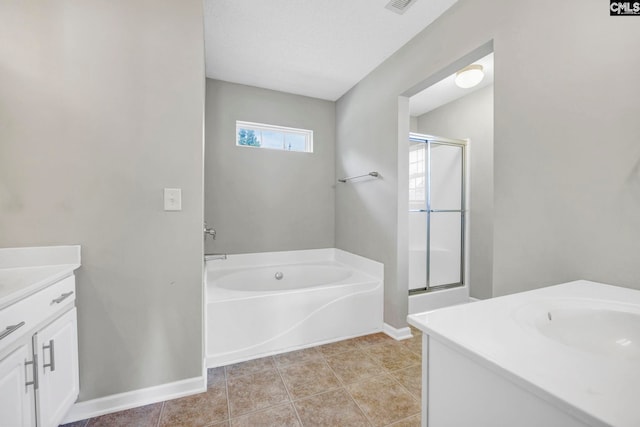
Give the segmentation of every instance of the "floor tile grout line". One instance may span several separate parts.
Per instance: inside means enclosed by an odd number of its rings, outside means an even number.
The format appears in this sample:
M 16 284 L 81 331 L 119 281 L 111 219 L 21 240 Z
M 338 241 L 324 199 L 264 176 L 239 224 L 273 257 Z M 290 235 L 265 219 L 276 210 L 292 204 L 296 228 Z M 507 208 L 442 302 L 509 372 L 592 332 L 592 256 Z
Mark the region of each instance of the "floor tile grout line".
M 231 425 L 231 420 L 256 413 L 265 410 L 271 409 L 275 407 L 283 405 L 287 403 L 292 403 L 292 401 L 285 384 L 276 366 L 275 369 L 285 388 L 289 401 L 283 401 L 272 404 L 268 406 L 257 409 L 244 413 L 232 417 L 230 409 L 230 400 L 227 396 L 228 410 L 229 417 L 227 420 Z M 233 380 L 244 377 L 250 375 L 262 375 L 267 372 L 272 370 L 270 369 L 254 373 L 232 378 Z M 227 394 L 228 392 L 228 383 L 227 385 Z
M 408 367 L 386 372 L 385 374 L 394 381 L 413 398 L 419 402 L 417 403 L 421 403 L 421 398 L 417 397 L 394 376 L 393 373 L 394 372 L 400 371 L 412 367 L 417 366 L 417 364 L 415 364 Z
M 342 387 L 344 388 L 346 385 L 342 378 L 337 374 L 329 362 L 323 354 L 323 359 L 326 364 L 329 368 L 333 374 L 338 380 Z
M 374 424 L 367 414 L 363 409 L 358 403 L 351 393 L 347 387 L 345 387 L 345 391 L 349 397 L 356 406 L 361 412 L 370 426 L 374 426 Z
M 372 355 L 372 351 L 371 351 L 373 348 L 385 346 L 390 344 L 394 345 L 398 345 L 399 344 L 391 343 L 376 343 L 378 344 L 373 344 L 363 345 L 362 347 L 362 351 L 371 359 L 372 359 L 384 368 L 384 367 L 381 362 L 379 364 L 379 358 Z
M 402 389 L 406 391 L 412 399 L 417 400 L 419 404 L 421 403 L 419 397 L 418 399 L 405 387 L 389 372 L 385 372 L 380 375 L 376 377 L 386 376 L 400 385 Z M 418 412 L 410 415 L 408 417 L 400 419 L 384 425 L 384 427 L 389 427 L 395 423 L 397 423 L 421 413 L 421 407 Z M 351 393 L 347 388 L 347 392 L 357 405 L 359 406 L 356 400 L 351 394 Z M 370 379 L 374 377 L 372 377 L 362 380 L 365 381 Z M 372 421 L 371 423 L 372 427 L 374 424 Z M 352 383 L 355 384 L 357 383 Z M 365 415 L 366 417 L 366 412 Z
M 337 380 L 341 387 L 344 386 L 344 382 L 342 380 L 337 374 L 326 359 L 323 358 L 322 361 L 324 364 L 329 370 L 336 380 Z
M 303 426 L 303 424 L 296 407 L 293 399 L 285 381 L 283 377 L 282 378 L 282 373 L 279 366 L 276 366 L 276 370 L 281 381 L 289 398 L 289 402 L 294 411 L 295 414 L 297 419 L 300 424 L 301 427 Z
M 332 343 L 325 344 L 318 346 L 318 350 L 321 354 L 323 357 L 328 356 L 332 356 L 345 353 L 354 350 L 354 348 L 350 348 L 345 350 L 334 352 L 327 354 L 321 350 L 320 349 L 321 347 L 328 346 L 338 343 L 343 343 L 347 341 L 351 341 L 355 340 L 354 342 L 356 350 L 360 347 L 357 341 L 359 337 L 356 337 L 340 341 L 336 341 Z
M 408 351 L 414 355 L 417 355 L 415 356 L 421 357 L 421 354 L 414 352 L 411 350 L 407 349 Z
M 314 347 L 307 347 L 302 349 L 289 351 L 290 352 L 280 353 L 273 356 L 277 368 L 284 367 L 301 363 L 309 362 L 314 360 L 317 358 L 313 355 L 308 359 L 299 360 L 291 362 L 278 362 L 278 356 L 282 356 L 287 354 L 306 351 L 309 352 L 309 351 L 316 354 L 318 359 L 322 354 L 319 348 L 321 346 L 316 346 Z
M 293 401 L 282 401 L 273 405 L 250 411 L 231 418 L 223 421 L 219 421 L 219 422 L 223 422 L 225 421 L 231 424 L 231 421 L 261 412 L 271 410 L 275 408 L 276 408 L 287 405 L 293 405 Z
M 342 389 L 356 406 L 367 422 L 370 426 L 374 426 L 374 425 L 360 405 L 355 400 L 349 391 L 347 387 L 348 384 L 354 384 L 360 381 L 368 380 L 368 379 L 376 377 L 378 375 L 373 375 L 352 383 L 346 383 L 335 371 L 326 358 L 329 357 L 355 350 L 362 351 L 357 344 L 356 347 L 342 352 L 326 354 L 320 351 L 323 361 L 337 379 L 341 386 L 337 388 L 325 390 L 296 400 L 306 399 L 315 396 L 333 391 Z M 297 414 L 297 411 L 295 404 L 295 400 L 291 399 L 295 410 Z M 366 353 L 364 354 L 370 359 L 371 359 Z
M 417 415 L 421 415 L 421 412 L 419 412 L 419 413 L 411 415 L 407 417 L 393 422 L 382 427 L 392 427 L 404 421 L 405 421 L 409 420 Z
M 162 401 L 161 404 L 160 413 L 157 420 L 156 427 L 160 427 L 164 410 L 165 405 L 166 401 Z
M 294 400 L 292 400 L 292 403 L 298 402 L 306 399 L 330 392 L 346 388 L 342 385 L 340 385 L 340 386 L 323 390 L 316 393 L 310 394 L 303 397 L 298 398 Z
M 250 375 L 256 374 L 260 374 L 272 368 L 278 366 L 273 355 L 271 356 L 266 356 L 256 359 L 248 360 L 244 362 L 240 362 L 229 365 L 225 365 L 223 366 L 225 374 L 225 378 L 228 379 L 230 378 L 227 374 L 227 367 L 234 365 L 237 365 L 250 362 L 261 359 L 272 359 L 273 366 L 271 367 L 261 369 L 255 372 L 251 372 L 246 374 L 238 375 L 234 375 L 230 379 L 235 379 L 244 377 Z
M 385 372 L 389 373 L 415 366 L 419 364 L 420 363 L 414 363 L 409 365 L 394 369 L 390 369 L 383 365 L 382 358 L 379 358 L 373 355 L 369 352 L 365 351 L 369 357 L 379 364 L 385 371 Z M 421 362 L 422 356 L 421 354 L 417 354 L 413 352 L 405 347 L 400 347 L 407 351 L 411 354 L 418 357 Z
M 324 354 L 326 353 L 321 352 L 323 357 L 330 356 L 335 356 L 346 353 L 351 351 L 361 349 L 358 347 L 354 347 L 356 348 L 352 348 L 342 351 L 337 351 L 339 352 Z
M 292 362 L 277 365 L 276 368 L 279 369 L 287 368 L 305 363 L 309 363 L 313 362 L 324 361 L 321 357 L 321 356 L 316 357 L 318 358 L 314 358 Z
M 339 386 L 331 388 L 325 389 L 321 391 L 314 393 L 295 399 L 294 400 L 291 396 L 291 403 L 305 399 L 322 394 L 328 392 L 337 390 L 341 388 L 345 388 L 345 384 L 337 375 L 329 365 L 326 361 L 323 361 L 327 367 L 331 370 L 331 372 L 338 381 L 339 382 Z M 286 383 L 285 384 L 285 388 L 287 388 Z M 284 383 L 284 378 L 283 381 Z
M 231 417 L 230 402 L 230 398 L 228 388 L 228 380 L 226 367 L 227 366 L 223 367 L 223 374 L 225 385 L 225 394 L 227 405 L 227 416 L 226 420 L 229 426 L 230 427 L 231 425 Z
M 421 404 L 421 396 L 416 397 L 412 392 L 393 375 L 392 376 L 392 372 L 395 372 L 417 366 L 417 363 L 416 365 L 412 365 L 406 368 L 399 369 L 388 373 L 391 378 L 397 383 L 405 390 L 415 399 Z M 422 388 L 421 391 L 422 393 Z
M 355 400 L 349 391 L 347 387 L 347 385 L 342 379 L 333 369 L 326 359 L 325 362 L 334 375 L 342 385 L 342 387 L 349 397 L 360 411 L 365 418 L 365 420 L 370 424 L 368 425 L 373 426 L 373 424 L 365 412 Z
M 366 414 L 350 394 L 345 385 L 335 388 L 324 390 L 320 392 L 297 399 L 292 402 L 297 414 L 297 410 L 295 406 L 295 402 L 299 402 L 299 401 L 331 392 L 337 391 L 339 390 L 343 390 L 355 404 L 365 418 L 369 425 L 373 427 L 373 423 L 369 419 Z
M 335 371 L 328 361 L 326 361 L 327 364 L 341 384 L 346 388 L 347 385 L 356 383 L 376 377 L 380 375 L 379 373 L 364 377 L 352 382 L 347 382 L 342 379 Z M 386 373 L 386 369 L 374 359 L 372 358 L 365 352 L 365 356 L 376 365 L 384 370 L 382 374 Z
M 402 344 L 404 348 L 416 355 L 420 356 L 420 357 L 422 356 L 422 352 L 416 352 L 411 348 L 410 348 L 408 344 Z M 422 341 L 420 340 L 423 338 L 415 338 L 415 337 L 405 341 L 409 341 L 415 339 Z

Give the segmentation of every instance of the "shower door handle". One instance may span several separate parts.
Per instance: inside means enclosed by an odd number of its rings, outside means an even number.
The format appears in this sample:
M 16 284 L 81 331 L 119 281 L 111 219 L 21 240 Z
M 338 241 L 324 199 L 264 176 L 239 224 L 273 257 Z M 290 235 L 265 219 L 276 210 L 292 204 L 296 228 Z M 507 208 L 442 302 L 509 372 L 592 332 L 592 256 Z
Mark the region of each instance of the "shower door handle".
M 446 210 L 432 209 L 425 212 L 436 213 L 462 213 L 465 211 L 460 209 L 454 210 Z
M 445 213 L 450 212 L 457 213 L 463 213 L 466 211 L 464 210 L 459 210 L 461 209 L 455 210 L 449 210 L 429 209 L 431 210 L 423 209 L 410 209 L 409 212 L 428 213 Z

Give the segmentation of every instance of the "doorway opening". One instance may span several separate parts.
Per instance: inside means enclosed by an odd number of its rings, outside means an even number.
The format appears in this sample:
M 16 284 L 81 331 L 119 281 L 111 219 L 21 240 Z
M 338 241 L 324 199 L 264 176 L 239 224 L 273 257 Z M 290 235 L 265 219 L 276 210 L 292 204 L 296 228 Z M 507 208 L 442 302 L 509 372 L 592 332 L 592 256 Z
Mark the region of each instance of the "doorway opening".
M 398 100 L 398 174 L 398 270 L 399 282 L 407 284 L 408 314 L 433 310 L 447 306 L 469 302 L 473 298 L 492 298 L 493 279 L 493 43 L 489 41 L 402 93 Z M 457 76 L 465 69 L 484 70 L 484 77 L 476 87 L 457 86 L 455 82 Z

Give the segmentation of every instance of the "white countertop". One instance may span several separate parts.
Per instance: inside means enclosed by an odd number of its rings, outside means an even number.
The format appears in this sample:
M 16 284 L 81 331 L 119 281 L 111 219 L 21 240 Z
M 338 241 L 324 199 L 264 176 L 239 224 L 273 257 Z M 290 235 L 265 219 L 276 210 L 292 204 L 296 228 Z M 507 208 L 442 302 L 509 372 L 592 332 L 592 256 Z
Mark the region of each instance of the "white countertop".
M 74 270 L 80 267 L 80 246 L 54 246 L 50 247 L 18 248 L 0 248 L 0 309 L 12 304 L 39 290 L 48 286 L 72 274 Z
M 570 283 L 408 316 L 408 322 L 434 339 L 452 348 L 581 420 L 589 426 L 640 427 L 640 361 L 637 356 L 639 342 L 627 341 L 631 352 L 624 350 L 611 355 L 590 351 L 561 343 L 542 334 L 537 327 L 550 312 L 564 304 L 592 305 L 597 310 L 603 307 L 612 307 L 616 311 L 640 315 L 640 291 L 584 281 Z M 612 345 L 624 337 L 612 336 Z

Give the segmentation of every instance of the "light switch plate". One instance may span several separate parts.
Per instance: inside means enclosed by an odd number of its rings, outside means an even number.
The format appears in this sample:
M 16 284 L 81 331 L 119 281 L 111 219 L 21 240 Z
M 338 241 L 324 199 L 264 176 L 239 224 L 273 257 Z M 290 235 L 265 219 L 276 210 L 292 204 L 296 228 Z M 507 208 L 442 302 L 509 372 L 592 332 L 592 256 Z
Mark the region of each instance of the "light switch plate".
M 164 188 L 164 211 L 182 211 L 181 202 L 181 188 Z

